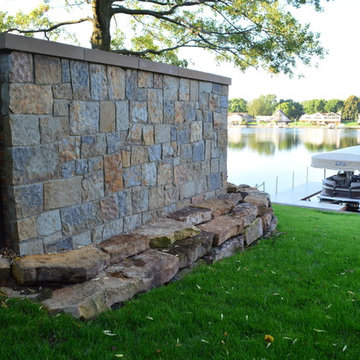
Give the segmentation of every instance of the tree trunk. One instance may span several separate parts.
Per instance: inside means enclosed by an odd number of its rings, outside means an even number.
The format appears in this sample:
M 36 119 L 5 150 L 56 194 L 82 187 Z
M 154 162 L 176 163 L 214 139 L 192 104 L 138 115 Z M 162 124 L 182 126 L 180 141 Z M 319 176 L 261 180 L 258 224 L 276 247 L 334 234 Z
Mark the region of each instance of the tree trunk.
M 93 20 L 93 30 L 92 34 L 91 39 L 92 48 L 101 50 L 110 51 L 110 43 L 111 39 L 110 30 L 110 23 L 112 15 L 111 5 L 112 1 L 110 0 L 92 0 Z

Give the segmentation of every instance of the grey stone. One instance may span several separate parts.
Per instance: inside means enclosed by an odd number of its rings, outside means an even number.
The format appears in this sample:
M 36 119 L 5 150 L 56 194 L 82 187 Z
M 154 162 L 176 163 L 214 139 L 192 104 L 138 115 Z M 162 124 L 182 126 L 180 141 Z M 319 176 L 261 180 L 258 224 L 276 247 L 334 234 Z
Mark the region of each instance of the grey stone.
M 163 158 L 170 157 L 172 157 L 175 153 L 173 146 L 171 146 L 171 143 L 167 143 L 169 144 L 163 144 L 162 146 L 162 150 Z
M 158 124 L 160 125 L 155 125 L 155 143 L 158 144 L 166 143 L 170 142 L 170 129 L 171 129 L 170 125 L 164 124 Z
M 110 99 L 119 100 L 123 100 L 125 97 L 125 72 L 122 68 L 112 66 L 108 66 L 107 69 L 108 85 L 109 97 Z
M 212 86 L 212 91 L 213 93 L 222 95 L 223 89 L 223 88 L 222 84 L 213 83 Z
M 179 90 L 179 100 L 188 101 L 190 100 L 190 80 L 188 79 L 182 78 L 180 79 Z
M 191 160 L 193 155 L 192 154 L 192 145 L 190 144 L 183 144 L 185 145 L 181 145 L 180 149 L 181 159 L 190 160 Z
M 131 160 L 131 165 L 134 166 L 140 164 L 149 162 L 148 161 L 148 151 L 147 147 L 141 146 L 134 146 L 132 147 Z
M 176 220 L 185 222 L 190 223 L 194 225 L 200 224 L 211 220 L 212 216 L 211 215 L 211 210 L 207 209 L 192 207 L 189 206 L 181 209 L 175 212 L 168 215 L 168 217 L 172 218 Z
M 177 139 L 177 130 L 176 126 L 171 126 L 170 131 L 170 138 L 171 142 L 175 142 Z
M 100 199 L 104 197 L 104 175 L 102 170 L 99 170 L 85 175 L 82 180 L 81 183 L 82 193 L 82 197 L 83 201 L 87 201 Z
M 184 123 L 186 119 L 185 108 L 185 102 L 181 101 L 176 101 L 175 104 L 175 122 L 176 124 L 180 124 Z
M 127 189 L 117 193 L 117 201 L 119 209 L 120 215 L 121 216 L 126 216 L 131 214 L 132 208 L 131 189 Z
M 61 59 L 61 64 L 62 78 L 62 82 L 64 83 L 68 83 L 71 81 L 70 70 L 70 65 L 68 60 Z
M 161 208 L 163 205 L 164 207 L 165 195 L 164 189 L 161 185 L 161 187 L 151 187 L 149 190 L 149 210 L 153 210 Z
M 217 129 L 222 129 L 227 128 L 227 112 L 224 111 L 224 113 L 219 113 L 215 112 L 213 113 L 214 123 L 214 128 Z
M 85 204 L 73 206 L 65 209 L 61 209 L 61 217 L 63 233 L 66 235 L 83 232 L 88 230 L 93 227 L 98 226 L 101 222 L 101 215 L 99 205 L 96 203 L 85 203 Z
M 161 160 L 162 149 L 161 145 L 152 145 L 154 146 L 149 146 L 148 151 L 149 149 L 149 160 L 152 161 L 157 161 Z
M 251 203 L 256 205 L 258 209 L 258 215 L 261 216 L 265 214 L 269 207 L 270 206 L 269 195 L 266 193 L 258 191 L 254 191 L 249 193 L 245 196 L 243 201 L 247 203 Z
M 190 130 L 188 125 L 183 125 L 185 126 L 178 127 L 177 132 L 177 141 L 178 145 L 182 145 L 190 142 Z
M 81 184 L 81 177 L 74 177 L 69 179 L 62 179 L 44 183 L 44 209 L 49 210 L 76 204 L 81 202 L 81 195 L 82 191 Z
M 35 115 L 17 115 L 9 114 L 9 127 L 10 133 L 9 139 L 5 138 L 8 145 L 15 146 L 25 146 L 36 145 L 40 144 L 39 119 L 39 117 Z
M 214 133 L 213 124 L 211 123 L 204 123 L 203 126 L 203 138 L 206 139 L 213 139 L 214 137 Z
M 257 216 L 258 212 L 257 206 L 255 204 L 249 203 L 242 203 L 237 205 L 236 205 L 232 211 L 231 211 L 230 215 L 234 217 L 241 218 L 244 220 L 244 225 L 245 227 L 249 225 L 254 221 Z
M 108 133 L 107 135 L 106 133 L 107 152 L 107 154 L 112 154 L 117 153 L 120 151 L 121 147 L 122 144 L 120 135 L 117 133 Z
M 106 67 L 105 65 L 95 64 L 90 64 L 90 71 L 91 91 L 91 95 L 92 99 L 97 100 L 106 100 L 108 96 L 107 95 L 107 86 Z
M 74 249 L 73 248 L 73 244 L 71 236 L 66 238 L 61 238 L 53 242 L 47 242 L 44 244 L 45 252 L 48 253 L 55 253 L 70 250 Z
M 123 233 L 123 219 L 121 218 L 110 222 L 107 222 L 104 226 L 103 230 L 103 234 L 102 236 L 104 240 L 110 239 L 111 237 L 119 235 Z
M 151 186 L 156 186 L 157 180 L 157 168 L 155 163 L 147 163 L 142 165 L 142 171 L 143 175 L 142 180 L 142 185 Z
M 135 144 L 139 144 L 140 145 L 142 141 L 142 125 L 138 124 L 134 124 L 130 126 L 126 140 L 127 143 Z
M 207 262 L 205 263 L 211 264 L 220 260 L 226 258 L 230 257 L 236 253 L 244 250 L 244 237 L 240 235 L 229 239 L 221 245 L 216 247 L 213 247 L 208 255 L 204 256 L 204 258 L 203 259 Z
M 91 234 L 90 230 L 86 232 L 76 235 L 72 236 L 72 243 L 74 248 L 82 247 L 90 245 L 92 241 Z
M 190 181 L 185 183 L 180 184 L 180 199 L 189 198 L 190 198 L 196 194 L 197 190 L 196 182 L 194 181 Z
M 163 119 L 163 101 L 162 90 L 158 89 L 148 89 L 147 95 L 148 111 L 148 118 L 150 123 L 162 123 Z
M 161 162 L 163 163 L 159 163 L 157 167 L 158 176 L 157 183 L 158 187 L 159 186 L 174 182 L 173 181 L 173 166 L 171 162 Z
M 178 257 L 179 259 L 179 267 L 180 269 L 191 266 L 195 261 L 204 256 L 209 252 L 212 246 L 214 235 L 211 233 L 201 232 L 200 234 L 194 237 L 190 238 L 186 238 L 182 240 L 177 241 L 169 248 L 168 253 Z
M 32 254 L 43 254 L 44 252 L 44 247 L 43 242 L 40 238 L 36 238 L 34 239 L 29 240 L 25 241 L 22 241 L 18 243 L 14 243 L 14 249 L 19 255 L 20 256 Z
M 83 160 L 76 160 L 75 163 L 75 174 L 78 175 L 85 175 L 89 172 L 88 161 L 85 159 L 81 159 Z
M 9 82 L 14 83 L 25 83 L 34 81 L 33 70 L 33 59 L 32 54 L 28 53 L 20 52 L 13 51 L 9 56 Z
M 100 205 L 102 216 L 104 222 L 111 220 L 113 220 L 119 218 L 119 209 L 118 202 L 116 196 L 111 196 L 100 200 Z
M 127 70 L 126 73 L 126 98 L 130 100 L 145 101 L 146 101 L 146 93 L 145 89 L 141 88 L 138 88 L 138 82 L 137 71 L 135 70 Z
M 28 216 L 39 214 L 43 211 L 43 188 L 42 184 L 33 184 L 33 185 L 18 187 L 14 187 L 14 199 L 16 215 L 17 218 L 22 218 Z
M 222 187 L 221 174 L 219 173 L 210 173 L 208 176 L 208 188 L 210 191 L 213 190 L 219 189 Z
M 53 115 L 57 117 L 68 117 L 69 113 L 69 101 L 65 100 L 54 100 L 53 105 Z
M 248 246 L 258 239 L 263 235 L 263 231 L 262 222 L 261 218 L 258 218 L 254 220 L 252 224 L 245 228 L 244 236 L 246 245 Z
M 40 119 L 41 143 L 47 143 L 61 140 L 66 137 L 69 133 L 69 123 L 67 117 L 42 117 Z
M 29 255 L 14 261 L 12 267 L 12 273 L 18 282 L 24 285 L 50 283 L 62 283 L 66 284 L 84 281 L 95 277 L 109 262 L 109 255 L 94 247 L 89 246 L 80 249 L 58 254 L 36 255 Z
M 197 115 L 196 114 L 196 103 L 194 102 L 190 102 L 185 103 L 185 119 L 187 122 L 191 122 L 196 120 Z
M 138 187 L 133 187 L 132 190 L 132 196 L 133 214 L 141 213 L 146 211 L 148 210 L 149 200 L 148 187 L 142 186 Z
M 134 166 L 127 168 L 123 169 L 123 174 L 124 186 L 127 187 L 141 185 L 142 181 L 142 169 L 141 165 L 136 165 L 138 166 Z
M 193 144 L 193 161 L 203 161 L 205 158 L 205 152 L 204 141 L 199 141 L 194 143 Z
M 42 213 L 37 219 L 37 231 L 39 235 L 44 235 L 42 236 L 50 235 L 61 230 L 61 223 L 60 214 L 58 210 L 53 210 L 55 211 L 50 211 Z
M 40 55 L 34 55 L 35 71 L 35 80 L 36 84 L 56 84 L 61 82 L 61 66 L 60 59 L 55 57 L 46 56 Z
M 71 81 L 72 82 L 73 94 L 74 99 L 79 100 L 86 100 L 90 99 L 89 76 L 88 63 L 81 61 L 70 61 Z
M 230 201 L 218 199 L 214 198 L 216 199 L 211 198 L 211 199 L 196 203 L 191 206 L 208 209 L 210 209 L 212 213 L 212 216 L 215 217 L 225 214 L 229 212 L 234 208 L 234 204 Z M 213 194 L 213 192 L 210 193 Z
M 59 84 L 53 85 L 53 95 L 54 99 L 71 100 L 72 98 L 72 91 L 71 84 L 67 83 L 63 83 Z
M 220 107 L 226 109 L 228 109 L 228 97 L 226 96 L 221 96 L 220 99 Z
M 190 142 L 192 142 L 201 141 L 203 137 L 202 135 L 203 133 L 202 121 L 193 121 L 191 124 L 191 131 Z
M 198 101 L 199 95 L 199 82 L 195 80 L 191 80 L 190 85 L 190 100 L 193 101 Z
M 97 102 L 74 101 L 70 105 L 70 129 L 72 135 L 82 135 L 95 133 L 99 132 L 99 103 Z
M 80 138 L 68 137 L 59 142 L 59 153 L 60 161 L 63 162 L 71 161 L 80 157 Z
M 91 172 L 99 170 L 102 170 L 104 165 L 103 157 L 97 157 L 89 159 L 88 160 L 88 171 Z
M 163 79 L 164 100 L 178 100 L 179 86 L 179 79 L 175 77 L 165 75 Z
M 138 87 L 143 88 L 150 88 L 154 87 L 154 74 L 150 72 L 140 71 L 138 73 Z
M 81 139 L 81 157 L 84 158 L 89 158 L 99 156 L 106 154 L 106 149 L 107 147 L 105 134 L 97 134 L 95 135 L 82 136 Z
M 199 84 L 199 92 L 202 93 L 200 92 L 210 93 L 212 92 L 212 88 L 213 84 L 209 82 L 200 81 Z
M 7 280 L 8 280 L 10 273 L 10 261 L 6 258 L 5 258 L 0 255 L 0 281 Z
M 200 230 L 189 224 L 171 219 L 167 218 L 163 218 L 155 221 L 140 228 L 135 231 L 135 233 L 147 236 L 150 238 L 150 247 L 167 247 L 176 241 L 184 239 L 188 237 L 193 237 L 199 234 Z
M 17 240 L 20 241 L 26 240 L 31 238 L 35 238 L 38 234 L 36 226 L 36 219 L 34 215 L 33 217 L 29 217 L 25 219 L 20 220 L 16 222 L 17 234 Z
M 129 126 L 129 102 L 127 101 L 117 101 L 116 104 L 116 129 L 117 131 L 124 130 L 128 130 Z
M 140 214 L 135 214 L 137 215 L 133 215 L 125 217 L 124 218 L 124 231 L 125 233 L 129 233 L 138 228 L 142 225 L 142 215 Z
M 146 123 L 148 119 L 147 107 L 147 103 L 146 102 L 134 101 L 130 101 L 130 118 L 132 122 L 137 123 Z
M 175 106 L 173 101 L 164 101 L 164 122 L 168 124 L 176 122 L 175 121 Z

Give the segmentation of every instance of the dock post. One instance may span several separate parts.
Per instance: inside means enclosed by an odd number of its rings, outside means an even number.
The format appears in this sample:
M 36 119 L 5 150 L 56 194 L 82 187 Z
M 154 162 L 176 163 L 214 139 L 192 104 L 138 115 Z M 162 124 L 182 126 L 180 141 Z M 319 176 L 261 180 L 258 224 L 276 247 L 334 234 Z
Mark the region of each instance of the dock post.
M 293 170 L 292 179 L 292 190 L 294 187 L 294 172 Z
M 278 176 L 276 176 L 276 196 L 278 192 Z
M 309 167 L 307 165 L 306 179 L 306 183 L 308 183 Z

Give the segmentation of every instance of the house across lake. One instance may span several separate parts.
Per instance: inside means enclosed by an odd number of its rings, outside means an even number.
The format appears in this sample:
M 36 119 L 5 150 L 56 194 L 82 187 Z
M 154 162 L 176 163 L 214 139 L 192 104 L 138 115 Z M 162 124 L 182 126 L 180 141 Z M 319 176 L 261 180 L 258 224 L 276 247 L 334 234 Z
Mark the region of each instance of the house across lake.
M 299 119 L 300 122 L 310 123 L 316 125 L 328 125 L 332 124 L 336 125 L 341 123 L 341 114 L 332 112 L 328 113 L 318 113 L 320 112 L 313 114 L 306 114 L 302 115 Z

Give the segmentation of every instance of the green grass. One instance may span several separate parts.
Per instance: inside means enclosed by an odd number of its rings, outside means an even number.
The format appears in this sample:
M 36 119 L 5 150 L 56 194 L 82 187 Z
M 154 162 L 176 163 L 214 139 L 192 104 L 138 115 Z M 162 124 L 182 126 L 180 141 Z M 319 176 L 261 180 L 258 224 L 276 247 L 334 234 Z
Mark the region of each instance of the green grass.
M 115 359 L 121 357 L 125 359 L 303 359 L 359 359 L 360 355 L 360 217 L 356 214 L 342 214 L 282 206 L 274 206 L 279 222 L 278 229 L 279 235 L 261 242 L 250 250 L 210 266 L 201 266 L 183 280 L 138 296 L 120 309 L 105 313 L 90 322 L 81 322 L 64 315 L 51 317 L 38 305 L 27 301 L 11 300 L 0 302 L 0 359 Z M 274 341 L 269 347 L 263 338 L 267 334 L 274 336 Z M 104 334 L 105 329 L 117 335 L 111 336 Z

